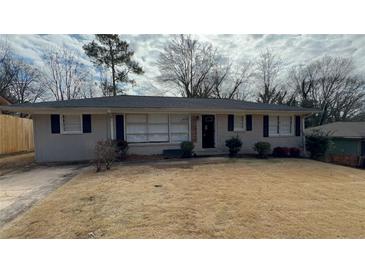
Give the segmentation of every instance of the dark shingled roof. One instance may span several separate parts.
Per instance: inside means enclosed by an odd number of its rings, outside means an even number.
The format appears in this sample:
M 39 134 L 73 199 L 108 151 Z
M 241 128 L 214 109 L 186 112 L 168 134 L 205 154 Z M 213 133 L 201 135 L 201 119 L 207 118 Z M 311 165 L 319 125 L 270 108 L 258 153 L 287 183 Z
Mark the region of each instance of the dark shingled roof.
M 121 96 L 109 97 L 102 97 L 82 99 L 77 99 L 65 101 L 39 102 L 40 103 L 16 104 L 12 106 L 15 108 L 39 109 L 46 108 L 169 108 L 198 110 L 202 109 L 209 110 L 228 110 L 232 109 L 237 110 L 259 110 L 282 111 L 292 111 L 315 112 L 318 110 L 298 107 L 291 107 L 286 105 L 270 104 L 258 103 L 241 101 L 229 99 L 197 98 L 170 97 L 156 96 L 141 96 L 119 95 Z
M 365 122 L 335 122 L 333 123 L 327 124 L 320 126 L 305 129 L 305 134 L 310 134 L 314 132 L 312 131 L 319 130 L 322 132 L 327 133 L 332 137 L 351 138 L 365 138 Z

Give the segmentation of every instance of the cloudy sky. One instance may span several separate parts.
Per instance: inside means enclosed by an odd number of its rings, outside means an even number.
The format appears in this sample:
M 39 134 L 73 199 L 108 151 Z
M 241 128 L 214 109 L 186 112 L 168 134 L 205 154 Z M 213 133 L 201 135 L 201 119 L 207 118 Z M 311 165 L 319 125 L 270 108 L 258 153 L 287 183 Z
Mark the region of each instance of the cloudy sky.
M 312 61 L 325 55 L 352 57 L 359 72 L 364 74 L 365 70 L 365 35 L 193 35 L 198 39 L 210 42 L 228 57 L 237 62 L 255 58 L 263 49 L 269 48 L 281 57 L 287 67 L 296 64 L 304 64 Z M 174 93 L 160 86 L 156 81 L 156 77 L 158 73 L 155 63 L 158 56 L 165 44 L 172 37 L 168 35 L 152 35 L 122 35 L 122 38 L 130 42 L 131 46 L 135 51 L 135 57 L 143 67 L 145 72 L 143 76 L 134 77 L 137 81 L 137 86 L 127 92 L 131 94 L 162 95 L 173 95 Z M 82 45 L 92 40 L 94 35 L 0 35 L 0 40 L 6 41 L 14 50 L 16 54 L 24 58 L 31 63 L 41 66 L 42 62 L 41 59 L 44 51 L 55 46 L 65 46 L 75 51 L 81 60 L 90 66 L 91 70 L 92 66 L 87 56 L 83 53 Z

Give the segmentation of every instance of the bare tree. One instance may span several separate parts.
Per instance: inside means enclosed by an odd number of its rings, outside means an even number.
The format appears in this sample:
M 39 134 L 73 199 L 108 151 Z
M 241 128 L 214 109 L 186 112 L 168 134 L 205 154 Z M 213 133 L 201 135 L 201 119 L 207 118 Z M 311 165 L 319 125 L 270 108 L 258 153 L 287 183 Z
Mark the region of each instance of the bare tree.
M 248 62 L 240 66 L 233 66 L 228 59 L 225 60 L 210 43 L 204 43 L 194 39 L 189 35 L 181 35 L 175 37 L 170 41 L 161 54 L 157 63 L 160 70 L 160 75 L 157 79 L 161 82 L 178 88 L 181 95 L 185 97 L 201 97 L 206 98 L 211 97 L 237 99 L 244 99 L 243 85 L 245 86 L 251 76 L 251 64 Z
M 5 97 L 8 99 L 13 99 L 10 93 L 9 94 L 9 89 L 14 77 L 14 73 L 12 64 L 13 62 L 13 55 L 11 51 L 9 46 L 5 43 L 1 42 L 0 45 L 0 95 Z
M 264 103 L 282 103 L 287 95 L 286 91 L 280 83 L 279 78 L 279 74 L 282 68 L 282 64 L 281 59 L 268 49 L 266 51 L 262 52 L 256 62 L 256 67 L 255 71 L 256 81 L 258 92 L 257 101 Z
M 292 67 L 289 72 L 288 79 L 288 87 L 292 92 L 288 100 L 290 105 L 299 105 L 303 107 L 314 107 L 313 96 L 314 93 L 318 87 L 318 83 L 316 80 L 316 67 L 314 64 L 310 64 L 306 66 L 301 65 Z
M 209 80 L 212 84 L 212 95 L 217 98 L 223 98 L 243 100 L 247 97 L 247 92 L 243 89 L 249 84 L 252 74 L 252 66 L 250 62 L 247 62 L 238 67 L 234 68 L 232 64 L 227 65 L 223 66 L 217 65 L 213 70 L 212 75 Z
M 9 90 L 18 103 L 34 102 L 41 98 L 41 97 L 45 92 L 40 81 L 41 79 L 41 74 L 39 70 L 21 60 L 17 60 L 12 62 L 13 66 L 12 71 L 13 69 L 14 75 L 13 80 L 10 85 Z
M 102 67 L 100 67 L 99 69 L 98 67 L 99 78 L 98 85 L 101 92 L 103 96 L 112 96 L 113 94 L 113 86 L 112 81 L 108 80 L 112 77 L 109 76 L 110 73 Z
M 47 52 L 44 56 L 45 73 L 44 84 L 51 92 L 55 100 L 60 101 L 83 97 L 82 90 L 85 86 L 86 81 L 88 77 L 88 73 L 82 63 L 78 61 L 75 54 L 71 51 L 65 48 L 54 49 Z
M 354 66 L 351 58 L 335 57 L 326 56 L 306 66 L 298 67 L 293 68 L 290 73 L 289 81 L 295 92 L 297 102 L 304 107 L 312 107 L 321 110 L 320 114 L 313 116 L 307 120 L 310 125 L 319 125 L 330 122 L 354 119 L 360 113 L 364 106 L 365 92 L 365 83 L 363 78 L 358 76 L 354 72 Z
M 160 55 L 157 64 L 160 71 L 159 81 L 166 84 L 171 84 L 179 89 L 180 94 L 185 97 L 210 97 L 211 90 L 211 86 L 207 84 L 207 80 L 216 62 L 216 52 L 210 43 L 202 43 L 194 39 L 189 35 L 180 35 L 175 37 L 169 42 Z

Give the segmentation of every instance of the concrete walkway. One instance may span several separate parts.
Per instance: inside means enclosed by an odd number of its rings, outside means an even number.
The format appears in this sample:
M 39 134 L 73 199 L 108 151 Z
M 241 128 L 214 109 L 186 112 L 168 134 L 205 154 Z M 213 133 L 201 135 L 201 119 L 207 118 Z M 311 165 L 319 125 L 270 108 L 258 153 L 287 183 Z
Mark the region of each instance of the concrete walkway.
M 31 207 L 34 203 L 43 198 L 51 192 L 59 187 L 68 181 L 74 176 L 79 173 L 82 166 L 69 165 L 71 166 L 38 166 L 24 170 L 17 170 L 0 176 L 0 228 L 12 220 L 20 214 L 24 212 Z

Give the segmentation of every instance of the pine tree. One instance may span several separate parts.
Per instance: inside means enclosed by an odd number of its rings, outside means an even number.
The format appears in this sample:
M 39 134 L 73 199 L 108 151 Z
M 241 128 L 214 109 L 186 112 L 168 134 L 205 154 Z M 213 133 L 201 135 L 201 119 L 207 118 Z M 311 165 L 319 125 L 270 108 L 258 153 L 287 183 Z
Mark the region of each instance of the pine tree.
M 111 71 L 112 83 L 111 89 L 114 97 L 121 91 L 120 87 L 119 89 L 117 83 L 135 83 L 134 80 L 129 78 L 129 73 L 133 73 L 138 75 L 143 73 L 143 69 L 137 62 L 133 60 L 134 51 L 129 48 L 128 42 L 121 40 L 118 34 L 96 34 L 96 40 L 83 46 L 84 51 L 91 59 L 95 65 L 104 67 Z

